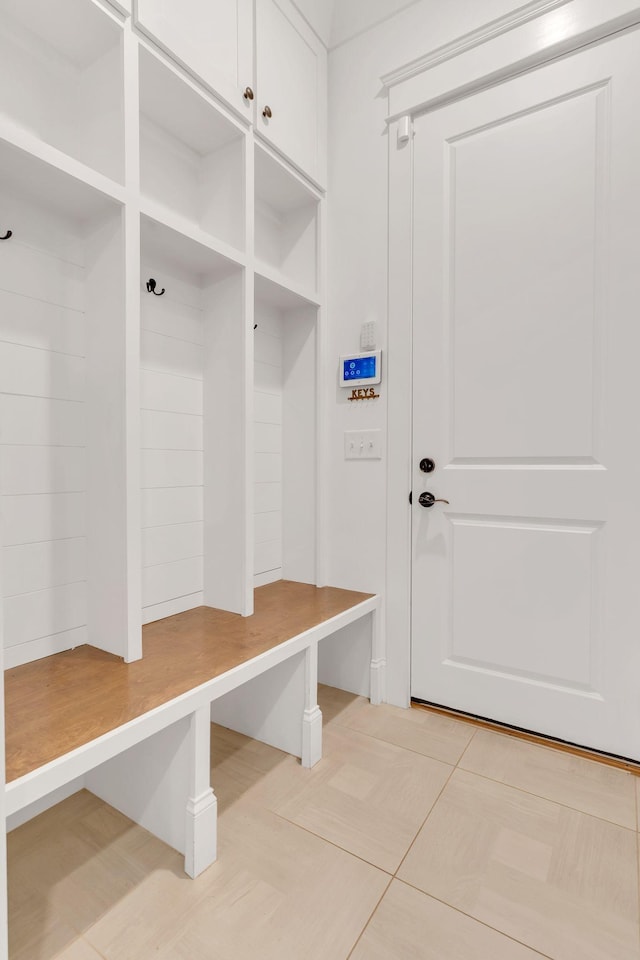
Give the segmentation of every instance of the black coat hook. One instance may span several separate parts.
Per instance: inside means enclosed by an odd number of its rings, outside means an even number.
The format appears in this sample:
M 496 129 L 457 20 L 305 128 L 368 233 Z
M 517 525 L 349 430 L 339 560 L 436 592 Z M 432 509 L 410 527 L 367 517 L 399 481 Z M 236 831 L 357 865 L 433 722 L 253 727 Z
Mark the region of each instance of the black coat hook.
M 156 279 L 151 278 L 146 282 L 147 291 L 157 296 L 162 296 L 165 292 L 165 288 L 158 292 L 156 292 Z
M 12 231 L 11 230 L 7 230 L 6 234 L 4 236 L 0 236 L 0 240 L 5 240 L 9 239 L 12 235 Z

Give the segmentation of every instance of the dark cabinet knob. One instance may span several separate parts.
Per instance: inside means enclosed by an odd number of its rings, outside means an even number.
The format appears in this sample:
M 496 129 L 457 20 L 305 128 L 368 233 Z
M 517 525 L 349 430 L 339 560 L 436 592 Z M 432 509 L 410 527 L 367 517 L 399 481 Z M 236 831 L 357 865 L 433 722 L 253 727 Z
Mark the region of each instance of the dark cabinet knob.
M 426 508 L 430 508 L 436 503 L 440 502 L 444 503 L 448 505 L 450 501 L 441 498 L 437 498 L 430 492 L 426 491 L 421 493 L 419 497 L 419 502 L 421 506 Z
M 270 119 L 272 116 L 272 112 L 271 108 L 267 105 L 263 108 L 262 114 L 265 119 Z
M 247 86 L 244 91 L 243 94 L 244 99 L 248 101 L 253 101 L 254 97 L 254 93 L 251 87 Z
M 425 473 L 432 473 L 435 469 L 435 462 L 430 458 L 421 458 L 419 465 L 420 470 Z

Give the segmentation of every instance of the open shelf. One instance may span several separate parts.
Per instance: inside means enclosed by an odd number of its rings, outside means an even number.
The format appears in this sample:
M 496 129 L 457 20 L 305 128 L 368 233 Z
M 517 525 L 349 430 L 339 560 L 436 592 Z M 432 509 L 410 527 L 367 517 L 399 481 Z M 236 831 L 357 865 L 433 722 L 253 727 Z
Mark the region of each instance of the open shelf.
M 5 666 L 13 666 L 86 643 L 127 658 L 129 653 L 126 620 L 127 587 L 125 566 L 126 520 L 121 494 L 125 485 L 124 400 L 121 389 L 125 370 L 124 264 L 122 208 L 116 201 L 4 143 L 0 148 L 0 207 L 3 221 L 0 233 L 12 230 L 11 238 L 0 243 L 0 437 L 0 490 L 3 518 L 3 594 Z
M 260 276 L 255 277 L 254 417 L 255 484 L 254 493 L 254 585 L 258 586 L 281 579 L 312 583 L 316 581 L 316 348 L 317 306 Z
M 318 287 L 318 197 L 260 146 L 256 143 L 255 154 L 255 253 L 258 271 L 279 276 L 284 284 L 289 284 L 296 290 L 307 290 L 315 297 Z
M 122 183 L 124 174 L 124 147 L 122 27 L 92 0 L 3 0 L 0 21 L 0 86 L 2 90 L 2 111 L 0 129 L 10 138 L 14 132 L 17 140 L 25 133 L 57 149 L 115 181 Z
M 145 623 L 205 604 L 244 613 L 244 542 L 239 533 L 245 526 L 244 515 L 242 426 L 244 413 L 244 326 L 242 316 L 244 296 L 244 271 L 235 262 L 143 215 L 141 225 L 142 276 L 141 299 L 142 575 L 143 619 Z M 156 293 L 165 290 L 161 297 L 148 292 L 146 285 L 150 277 L 157 281 Z
M 244 136 L 238 127 L 221 113 L 208 98 L 147 49 L 140 47 L 140 158 L 141 190 L 143 197 L 207 234 L 241 251 L 245 246 Z

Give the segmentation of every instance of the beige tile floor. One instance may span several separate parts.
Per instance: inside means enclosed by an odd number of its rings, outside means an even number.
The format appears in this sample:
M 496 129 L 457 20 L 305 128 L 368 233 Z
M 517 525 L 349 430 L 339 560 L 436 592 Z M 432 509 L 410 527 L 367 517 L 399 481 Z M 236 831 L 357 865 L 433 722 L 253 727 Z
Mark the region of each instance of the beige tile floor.
M 637 809 L 640 781 L 631 774 L 423 711 L 370 706 L 364 699 L 323 687 L 321 703 L 325 722 L 325 756 L 311 772 L 277 750 L 215 726 L 211 777 L 219 802 L 219 860 L 194 882 L 185 877 L 179 855 L 84 790 L 9 835 L 10 960 L 284 960 L 590 960 L 640 960 Z

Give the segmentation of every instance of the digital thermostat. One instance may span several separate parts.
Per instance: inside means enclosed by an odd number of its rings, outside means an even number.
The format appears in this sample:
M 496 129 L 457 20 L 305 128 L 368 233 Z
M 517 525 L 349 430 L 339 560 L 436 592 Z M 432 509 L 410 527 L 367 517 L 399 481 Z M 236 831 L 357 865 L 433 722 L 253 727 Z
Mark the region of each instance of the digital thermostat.
M 344 356 L 340 357 L 340 364 L 339 373 L 341 386 L 348 387 L 381 383 L 381 350 L 374 351 L 362 352 L 356 355 Z

